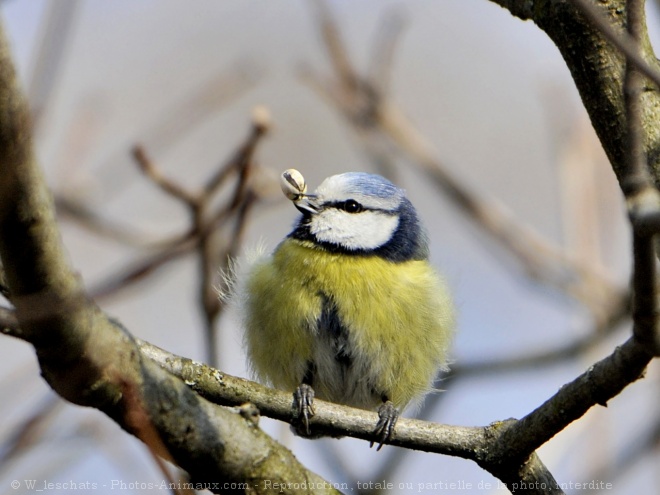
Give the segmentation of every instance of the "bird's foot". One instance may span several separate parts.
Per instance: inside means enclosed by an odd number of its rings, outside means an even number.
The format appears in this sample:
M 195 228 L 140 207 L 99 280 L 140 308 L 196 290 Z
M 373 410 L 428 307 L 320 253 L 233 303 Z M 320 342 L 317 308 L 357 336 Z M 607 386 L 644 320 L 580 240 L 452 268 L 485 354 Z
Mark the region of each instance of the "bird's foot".
M 374 431 L 375 440 L 370 443 L 370 447 L 373 447 L 374 443 L 378 442 L 377 451 L 381 450 L 384 444 L 390 440 L 399 416 L 399 411 L 391 401 L 387 400 L 378 409 L 379 420 Z
M 309 421 L 315 414 L 313 403 L 315 393 L 312 387 L 307 384 L 303 383 L 297 387 L 293 395 L 293 410 L 294 418 L 298 424 L 294 425 L 296 431 L 301 432 L 300 427 L 301 425 L 303 429 L 302 431 L 306 436 L 310 436 L 310 430 Z

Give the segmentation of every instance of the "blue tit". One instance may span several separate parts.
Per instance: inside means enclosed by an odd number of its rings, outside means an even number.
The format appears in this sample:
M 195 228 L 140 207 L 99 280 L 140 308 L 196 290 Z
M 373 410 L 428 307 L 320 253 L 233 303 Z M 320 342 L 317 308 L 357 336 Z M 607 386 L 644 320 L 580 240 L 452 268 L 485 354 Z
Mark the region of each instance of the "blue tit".
M 324 180 L 314 193 L 308 195 L 302 174 L 292 169 L 282 175 L 282 190 L 301 213 L 291 233 L 280 243 L 272 254 L 255 261 L 248 270 L 243 294 L 246 345 L 251 366 L 257 378 L 277 388 L 294 391 L 294 413 L 308 435 L 314 397 L 341 404 L 378 411 L 379 419 L 374 434 L 381 447 L 389 439 L 401 409 L 421 399 L 430 390 L 438 372 L 447 369 L 447 355 L 454 328 L 454 308 L 446 285 L 429 263 L 427 239 L 415 209 L 402 190 L 380 175 L 352 172 L 332 176 Z

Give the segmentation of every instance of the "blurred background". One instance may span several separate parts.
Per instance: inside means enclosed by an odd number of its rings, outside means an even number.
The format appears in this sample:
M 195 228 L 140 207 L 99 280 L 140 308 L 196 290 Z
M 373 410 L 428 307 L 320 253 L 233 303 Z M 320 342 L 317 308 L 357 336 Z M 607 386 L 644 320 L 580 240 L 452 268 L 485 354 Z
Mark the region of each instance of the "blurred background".
M 420 1 L 378 0 L 313 2 L 128 0 L 4 0 L 0 9 L 21 79 L 33 110 L 37 153 L 59 207 L 63 239 L 73 264 L 101 305 L 135 335 L 176 354 L 208 362 L 233 375 L 248 376 L 237 320 L 210 296 L 221 282 L 217 274 L 228 258 L 262 243 L 272 249 L 289 231 L 298 213 L 279 191 L 277 177 L 286 168 L 300 169 L 312 190 L 328 175 L 356 169 L 386 174 L 407 190 L 429 232 L 433 263 L 452 287 L 459 314 L 452 371 L 437 383 L 441 391 L 427 399 L 420 416 L 441 423 L 482 426 L 498 420 L 524 416 L 628 337 L 631 326 L 624 305 L 630 268 L 630 238 L 622 196 L 557 49 L 534 24 L 522 22 L 488 0 Z M 144 446 L 99 412 L 68 405 L 55 396 L 41 378 L 31 346 L 7 337 L 0 348 L 0 493 L 16 493 L 10 483 L 16 479 L 28 493 L 27 479 L 51 494 L 71 491 L 44 483 L 94 483 L 98 494 L 108 492 L 145 493 L 145 483 L 160 483 L 164 478 Z M 560 483 L 607 482 L 616 494 L 659 493 L 660 368 L 653 362 L 643 380 L 628 387 L 605 408 L 595 408 L 540 449 L 541 458 Z M 262 417 L 261 427 L 291 448 L 303 464 L 333 483 L 347 483 L 351 492 L 361 493 L 368 482 L 392 482 L 397 493 L 421 492 L 463 482 L 461 493 L 507 493 L 494 478 L 470 461 L 386 447 L 377 453 L 364 442 L 351 439 L 310 441 L 294 437 L 285 425 Z M 210 231 L 192 228 L 190 196 L 202 197 Z M 654 42 L 659 34 L 656 3 L 648 3 L 648 22 Z M 260 123 L 269 113 L 266 135 L 253 128 L 255 106 Z M 237 164 L 236 154 L 249 159 L 249 178 Z

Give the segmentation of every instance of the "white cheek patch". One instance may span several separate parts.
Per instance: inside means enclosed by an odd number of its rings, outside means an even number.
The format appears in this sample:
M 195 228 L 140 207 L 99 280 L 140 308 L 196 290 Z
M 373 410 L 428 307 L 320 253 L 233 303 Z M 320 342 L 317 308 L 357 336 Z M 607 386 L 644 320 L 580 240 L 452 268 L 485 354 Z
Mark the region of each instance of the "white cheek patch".
M 310 231 L 319 241 L 337 244 L 349 250 L 369 250 L 378 248 L 388 242 L 398 227 L 399 219 L 397 215 L 389 215 L 383 212 L 367 210 L 362 212 L 353 214 L 333 208 L 329 208 L 313 216 L 310 226 Z

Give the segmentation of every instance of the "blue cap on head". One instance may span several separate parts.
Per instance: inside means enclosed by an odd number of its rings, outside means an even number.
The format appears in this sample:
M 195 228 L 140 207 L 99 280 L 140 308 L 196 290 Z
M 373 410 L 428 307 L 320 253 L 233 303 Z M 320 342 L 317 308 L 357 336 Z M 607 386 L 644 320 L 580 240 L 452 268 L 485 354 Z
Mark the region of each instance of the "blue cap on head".
M 345 182 L 347 193 L 353 193 L 367 195 L 383 199 L 387 198 L 400 199 L 404 197 L 404 191 L 385 178 L 379 175 L 362 172 L 350 172 L 334 176 L 328 179 L 338 178 Z

